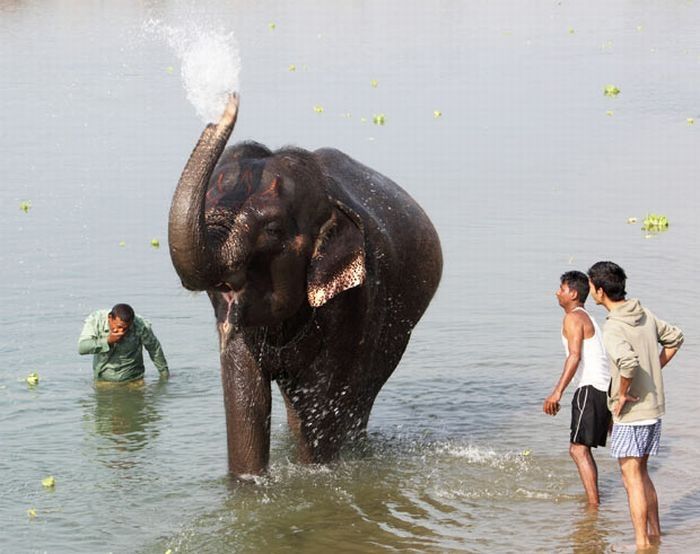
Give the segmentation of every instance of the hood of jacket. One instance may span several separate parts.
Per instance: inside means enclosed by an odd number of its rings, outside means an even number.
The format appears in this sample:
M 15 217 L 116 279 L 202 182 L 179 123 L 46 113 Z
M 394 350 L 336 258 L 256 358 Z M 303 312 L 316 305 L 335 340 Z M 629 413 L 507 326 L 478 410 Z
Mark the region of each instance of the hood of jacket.
M 622 304 L 616 307 L 609 312 L 606 319 L 617 321 L 633 326 L 640 324 L 645 317 L 645 313 L 638 299 L 628 299 Z

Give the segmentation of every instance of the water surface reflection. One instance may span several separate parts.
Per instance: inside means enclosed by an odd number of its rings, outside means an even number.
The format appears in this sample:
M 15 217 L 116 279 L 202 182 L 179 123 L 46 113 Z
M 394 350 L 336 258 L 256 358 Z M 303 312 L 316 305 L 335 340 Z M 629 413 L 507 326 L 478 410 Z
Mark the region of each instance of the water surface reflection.
M 167 389 L 167 382 L 162 380 L 146 384 L 143 379 L 127 383 L 94 382 L 92 395 L 82 402 L 84 411 L 83 419 L 87 441 L 93 445 L 92 453 L 95 459 L 111 469 L 130 469 L 146 460 L 139 452 L 156 441 L 160 433 L 159 424 L 162 418 L 158 407 Z

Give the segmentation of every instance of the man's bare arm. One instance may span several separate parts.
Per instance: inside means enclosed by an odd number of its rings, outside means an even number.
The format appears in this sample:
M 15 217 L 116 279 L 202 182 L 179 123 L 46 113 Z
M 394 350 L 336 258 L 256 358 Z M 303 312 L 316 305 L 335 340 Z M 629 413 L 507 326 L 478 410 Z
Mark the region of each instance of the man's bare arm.
M 573 314 L 567 314 L 564 320 L 564 336 L 566 337 L 569 354 L 565 361 L 562 373 L 553 391 L 545 400 L 543 406 L 543 411 L 549 415 L 555 416 L 559 410 L 561 397 L 574 376 L 576 372 L 581 359 L 581 354 L 584 337 L 584 327 L 583 322 L 580 318 Z
M 622 376 L 620 376 L 620 380 L 619 399 L 613 408 L 614 415 L 619 416 L 625 404 L 629 402 L 635 402 L 639 401 L 639 397 L 635 397 L 628 394 L 632 381 L 632 379 Z
M 678 348 L 663 348 L 661 352 L 659 357 L 661 368 L 668 364 L 678 351 Z

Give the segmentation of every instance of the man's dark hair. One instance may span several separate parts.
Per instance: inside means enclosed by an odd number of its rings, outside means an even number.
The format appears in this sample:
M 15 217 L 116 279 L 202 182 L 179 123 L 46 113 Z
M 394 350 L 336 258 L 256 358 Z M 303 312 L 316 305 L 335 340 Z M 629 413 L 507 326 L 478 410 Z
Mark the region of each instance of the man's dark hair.
M 575 271 L 569 271 L 561 275 L 560 280 L 562 284 L 567 284 L 570 289 L 575 290 L 578 294 L 578 299 L 582 304 L 585 303 L 589 293 L 589 284 L 588 277 L 583 272 L 573 270 Z
M 625 299 L 626 293 L 625 289 L 626 281 L 626 275 L 623 269 L 618 265 L 610 261 L 602 261 L 594 264 L 588 271 L 588 275 L 592 283 L 596 289 L 601 287 L 610 300 L 615 301 L 620 301 Z
M 126 323 L 131 323 L 134 318 L 134 311 L 132 307 L 127 304 L 121 303 L 115 305 L 112 309 L 109 314 L 113 318 L 117 318 L 121 320 Z

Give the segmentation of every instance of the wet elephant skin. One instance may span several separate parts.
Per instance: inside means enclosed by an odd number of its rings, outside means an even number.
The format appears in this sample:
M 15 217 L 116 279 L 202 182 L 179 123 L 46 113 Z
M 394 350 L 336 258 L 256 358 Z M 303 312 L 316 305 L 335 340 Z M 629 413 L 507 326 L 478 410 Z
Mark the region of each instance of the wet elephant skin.
M 297 441 L 300 461 L 320 464 L 334 459 L 345 442 L 365 429 L 376 396 L 401 359 L 413 329 L 430 302 L 442 274 L 442 257 L 439 238 L 427 215 L 409 195 L 394 182 L 336 149 L 322 149 L 312 152 L 291 147 L 273 152 L 253 141 L 224 148 L 237 118 L 238 99 L 233 96 L 220 122 L 206 127 L 185 168 L 172 201 L 169 225 L 169 248 L 175 268 L 185 288 L 206 291 L 214 309 L 220 341 L 221 368 L 227 426 L 229 469 L 233 475 L 260 474 L 269 465 L 271 382 L 276 381 L 286 404 L 289 425 Z

